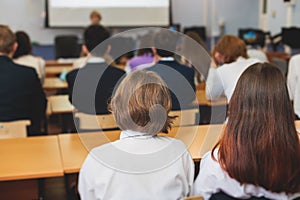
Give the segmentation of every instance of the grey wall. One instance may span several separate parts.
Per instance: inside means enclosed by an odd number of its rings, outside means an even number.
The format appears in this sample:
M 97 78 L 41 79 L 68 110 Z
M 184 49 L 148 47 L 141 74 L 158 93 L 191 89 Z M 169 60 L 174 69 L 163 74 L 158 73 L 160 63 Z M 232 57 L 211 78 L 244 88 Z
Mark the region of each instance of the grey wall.
M 44 44 L 52 44 L 55 36 L 61 34 L 75 34 L 81 37 L 82 33 L 82 29 L 48 29 L 44 28 L 44 20 L 43 16 L 44 8 L 44 0 L 0 0 L 0 24 L 8 24 L 14 31 L 19 30 L 23 30 L 29 33 L 32 40 Z M 258 0 L 216 0 L 216 8 L 217 14 L 216 25 L 220 19 L 224 20 L 226 28 L 226 33 L 233 34 L 237 34 L 237 29 L 240 27 L 258 27 Z M 183 26 L 204 25 L 203 14 L 203 5 L 205 0 L 172 0 L 173 20 L 175 23 L 179 23 Z M 211 6 L 207 11 L 208 15 L 211 15 Z M 212 0 L 207 0 L 210 4 Z M 208 19 L 209 25 L 210 26 L 210 19 Z M 211 30 L 209 26 L 207 30 Z

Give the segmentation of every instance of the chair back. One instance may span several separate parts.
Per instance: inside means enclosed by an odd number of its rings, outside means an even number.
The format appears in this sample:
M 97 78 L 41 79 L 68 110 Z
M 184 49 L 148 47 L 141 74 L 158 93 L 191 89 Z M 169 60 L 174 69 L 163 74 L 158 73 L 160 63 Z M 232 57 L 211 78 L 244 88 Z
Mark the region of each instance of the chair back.
M 0 139 L 17 138 L 23 138 L 27 137 L 27 126 L 31 125 L 29 120 L 17 120 L 19 121 L 4 122 L 0 122 Z
M 78 43 L 78 37 L 75 35 L 63 35 L 59 36 L 56 36 L 55 39 L 55 55 L 56 59 L 63 58 L 78 58 L 80 55 L 80 46 Z
M 173 127 L 184 126 L 189 126 L 198 125 L 197 120 L 198 119 L 197 116 L 199 116 L 199 110 L 197 109 L 187 109 L 189 110 L 185 110 L 171 111 L 169 115 L 172 116 L 178 116 L 173 122 Z
M 113 129 L 117 129 L 118 127 L 117 123 L 116 123 L 114 118 L 112 114 L 95 115 L 82 113 L 78 112 L 79 113 L 75 113 L 75 117 L 78 118 L 78 128 L 81 130 L 89 130 L 93 131 L 94 130 Z

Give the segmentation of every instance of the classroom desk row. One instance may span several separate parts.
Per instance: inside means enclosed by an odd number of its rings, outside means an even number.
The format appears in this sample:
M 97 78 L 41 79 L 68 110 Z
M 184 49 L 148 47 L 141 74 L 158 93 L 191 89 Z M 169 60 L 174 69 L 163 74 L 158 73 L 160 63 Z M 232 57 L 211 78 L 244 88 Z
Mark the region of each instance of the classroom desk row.
M 53 114 L 64 114 L 71 113 L 74 111 L 74 107 L 70 102 L 68 98 L 68 95 L 56 95 L 48 97 L 48 105 L 49 103 L 51 108 L 50 113 Z M 226 98 L 221 98 L 215 101 L 210 101 L 206 99 L 205 92 L 204 90 L 198 90 L 196 91 L 197 103 L 199 105 L 209 106 L 226 105 Z
M 42 185 L 41 184 L 45 178 L 52 178 L 65 176 L 67 184 L 71 177 L 77 179 L 77 175 L 89 151 L 94 147 L 117 140 L 120 134 L 120 130 L 112 131 L 93 133 L 71 134 L 63 134 L 56 136 L 43 136 L 26 138 L 10 139 L 6 139 L 0 140 L 0 158 L 1 162 L 0 169 L 0 196 L 4 199 L 39 199 L 43 197 L 43 192 L 41 192 Z M 187 146 L 190 153 L 195 161 L 199 161 L 204 152 L 211 149 L 215 143 L 222 129 L 222 125 L 214 125 L 210 126 L 207 125 L 203 126 L 196 126 L 177 128 L 172 129 L 168 136 L 175 137 L 183 141 Z
M 117 140 L 120 134 L 120 130 L 110 131 L 92 133 L 70 134 L 61 134 L 57 136 L 44 136 L 24 138 L 6 139 L 0 140 L 0 158 L 1 162 L 0 169 L 0 181 L 18 180 L 53 177 L 63 176 L 64 173 L 75 173 L 79 172 L 81 166 L 88 153 L 88 150 L 100 145 Z M 205 151 L 210 149 L 217 139 L 222 129 L 223 125 L 205 125 L 201 126 L 196 126 L 173 128 L 168 135 L 169 136 L 182 140 L 187 146 L 194 160 L 198 162 Z M 206 142 L 205 147 L 202 147 L 204 139 Z M 205 137 L 209 135 L 209 140 Z

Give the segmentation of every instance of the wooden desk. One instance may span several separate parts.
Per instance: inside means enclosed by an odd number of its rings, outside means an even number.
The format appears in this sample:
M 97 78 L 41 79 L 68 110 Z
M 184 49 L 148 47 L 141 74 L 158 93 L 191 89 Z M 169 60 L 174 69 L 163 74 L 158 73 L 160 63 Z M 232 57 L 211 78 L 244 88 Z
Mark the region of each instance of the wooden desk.
M 38 137 L 21 138 L 11 139 L 6 139 L 0 140 L 0 158 L 1 162 L 0 169 L 0 181 L 32 179 L 63 176 L 63 171 L 58 142 L 57 136 L 42 136 Z
M 47 60 L 46 63 L 46 68 L 48 67 L 52 67 L 67 66 L 72 66 L 73 64 L 73 62 L 60 62 L 56 60 Z
M 217 100 L 211 101 L 206 98 L 206 93 L 204 89 L 197 89 L 196 92 L 196 96 L 198 103 L 198 105 L 205 106 L 218 106 L 225 105 L 227 104 L 227 100 L 226 97 L 222 97 Z M 197 104 L 197 102 L 194 103 Z
M 88 151 L 97 146 L 119 139 L 120 130 L 115 131 L 110 131 L 95 133 L 69 134 L 58 135 L 64 171 L 67 174 L 78 173 L 87 155 L 88 155 Z M 219 135 L 222 129 L 223 125 L 206 125 L 202 126 L 196 126 L 175 128 L 166 136 L 175 137 L 181 140 L 185 143 L 189 150 L 191 154 L 194 161 L 199 161 L 203 155 L 203 154 L 206 149 L 210 150 L 217 140 L 218 137 L 213 137 L 205 140 L 212 143 L 209 146 L 206 141 L 206 144 L 203 150 L 202 146 L 203 142 L 208 134 L 212 134 Z
M 63 70 L 66 70 L 68 72 L 74 69 L 72 65 L 67 65 L 65 66 L 50 66 L 45 68 L 45 71 L 46 77 L 51 77 L 56 76 L 62 73 Z
M 43 186 L 41 184 L 43 178 L 58 177 L 64 175 L 58 142 L 58 136 L 41 136 L 39 137 L 11 139 L 6 139 L 0 140 L 0 158 L 1 162 L 0 169 L 0 193 L 1 199 L 40 199 L 43 195 L 42 191 Z
M 51 114 L 61 114 L 72 113 L 74 111 L 74 107 L 70 102 L 68 98 L 68 95 L 54 95 L 56 96 L 52 96 L 48 97 L 48 103 L 50 104 L 51 110 Z
M 64 89 L 68 88 L 68 85 L 66 81 L 63 81 L 58 78 L 45 78 L 44 85 L 43 83 L 43 88 L 46 90 L 55 90 Z

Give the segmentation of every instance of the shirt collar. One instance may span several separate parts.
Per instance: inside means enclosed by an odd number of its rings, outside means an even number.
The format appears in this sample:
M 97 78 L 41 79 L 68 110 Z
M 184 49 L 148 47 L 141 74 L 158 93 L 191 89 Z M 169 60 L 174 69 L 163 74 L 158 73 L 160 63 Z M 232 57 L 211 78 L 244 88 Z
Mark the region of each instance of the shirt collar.
M 163 57 L 159 60 L 162 61 L 174 61 L 175 60 L 174 57 Z
M 138 138 L 136 137 L 143 138 L 152 138 L 153 136 L 146 133 L 139 132 L 131 130 L 123 130 L 120 135 L 120 140 L 128 138 Z
M 88 57 L 87 62 L 88 63 L 105 63 L 105 59 L 101 57 Z

